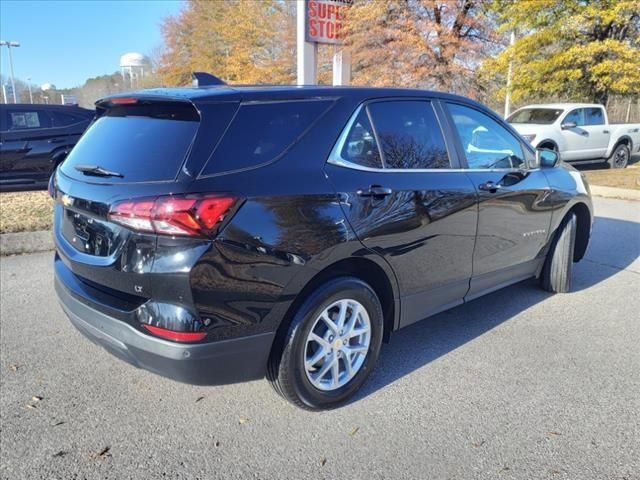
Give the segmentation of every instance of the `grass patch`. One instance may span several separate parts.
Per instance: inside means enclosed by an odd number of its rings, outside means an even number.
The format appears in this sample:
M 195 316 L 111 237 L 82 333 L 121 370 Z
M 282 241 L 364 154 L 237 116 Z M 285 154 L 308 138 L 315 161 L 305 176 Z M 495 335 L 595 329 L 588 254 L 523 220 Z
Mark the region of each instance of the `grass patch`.
M 52 228 L 53 202 L 47 191 L 31 191 L 27 192 L 4 192 L 0 193 L 0 233 L 46 230 Z
M 582 172 L 586 175 L 589 184 L 594 185 L 627 189 L 640 190 L 640 168 L 636 167 L 628 167 L 624 169 L 611 169 L 586 171 Z

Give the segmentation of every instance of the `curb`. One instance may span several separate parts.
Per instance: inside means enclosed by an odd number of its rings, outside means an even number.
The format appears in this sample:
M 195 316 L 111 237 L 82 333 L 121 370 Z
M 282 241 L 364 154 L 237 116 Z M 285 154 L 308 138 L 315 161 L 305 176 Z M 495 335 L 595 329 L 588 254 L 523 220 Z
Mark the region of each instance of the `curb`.
M 10 233 L 0 234 L 0 255 L 2 256 L 49 251 L 54 249 L 54 243 L 52 231 L 48 230 L 42 231 Z
M 640 190 L 627 189 L 623 188 L 607 187 L 594 185 L 590 185 L 590 190 L 592 195 L 595 196 L 614 199 L 622 199 L 627 200 L 640 201 Z

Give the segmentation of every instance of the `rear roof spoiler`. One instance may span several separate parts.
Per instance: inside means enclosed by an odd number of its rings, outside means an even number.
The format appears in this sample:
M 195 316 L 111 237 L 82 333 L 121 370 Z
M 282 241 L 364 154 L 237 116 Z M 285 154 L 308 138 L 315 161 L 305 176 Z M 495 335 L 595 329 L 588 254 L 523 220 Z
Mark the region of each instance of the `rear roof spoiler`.
M 226 85 L 226 82 L 215 76 L 211 74 L 204 72 L 192 72 L 192 79 L 193 79 L 192 83 L 194 87 L 207 86 L 222 85 Z

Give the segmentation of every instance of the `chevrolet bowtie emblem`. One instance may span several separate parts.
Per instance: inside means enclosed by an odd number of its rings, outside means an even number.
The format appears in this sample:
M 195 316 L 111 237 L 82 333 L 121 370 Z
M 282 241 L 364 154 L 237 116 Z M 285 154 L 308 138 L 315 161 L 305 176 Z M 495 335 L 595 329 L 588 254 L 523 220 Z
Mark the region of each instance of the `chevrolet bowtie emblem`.
M 66 194 L 63 194 L 61 198 L 61 201 L 64 206 L 67 207 L 71 206 L 73 203 L 73 198 Z

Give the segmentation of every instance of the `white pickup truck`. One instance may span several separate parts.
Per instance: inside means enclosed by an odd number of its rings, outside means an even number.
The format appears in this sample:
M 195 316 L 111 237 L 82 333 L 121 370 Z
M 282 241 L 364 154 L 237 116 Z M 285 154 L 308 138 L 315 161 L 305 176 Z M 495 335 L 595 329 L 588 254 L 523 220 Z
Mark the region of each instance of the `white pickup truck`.
M 594 104 L 562 103 L 564 104 L 547 104 L 531 105 L 518 109 L 506 119 L 520 134 L 536 148 L 547 148 L 557 151 L 563 161 L 579 164 L 606 162 L 613 168 L 623 168 L 627 166 L 630 156 L 640 151 L 640 124 L 612 124 L 608 122 L 607 112 L 602 105 Z

